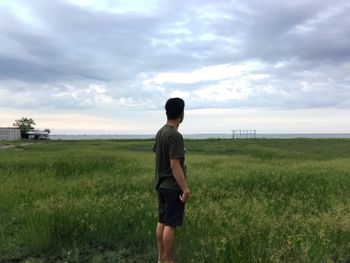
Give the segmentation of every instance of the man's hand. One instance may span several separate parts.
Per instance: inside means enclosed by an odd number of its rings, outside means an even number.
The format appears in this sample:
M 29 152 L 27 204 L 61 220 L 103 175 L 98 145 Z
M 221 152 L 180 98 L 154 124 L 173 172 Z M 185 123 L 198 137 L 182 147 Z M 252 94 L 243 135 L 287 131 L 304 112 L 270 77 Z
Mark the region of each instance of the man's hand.
M 184 191 L 179 197 L 182 202 L 185 203 L 189 200 L 190 195 L 190 191 L 188 190 L 186 191 Z

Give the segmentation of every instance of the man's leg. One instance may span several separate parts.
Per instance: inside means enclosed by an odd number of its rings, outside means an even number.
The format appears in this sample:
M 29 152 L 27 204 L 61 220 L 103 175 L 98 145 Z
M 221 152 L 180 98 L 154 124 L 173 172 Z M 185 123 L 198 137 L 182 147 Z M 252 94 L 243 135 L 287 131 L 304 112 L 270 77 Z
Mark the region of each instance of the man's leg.
M 163 244 L 163 238 L 164 224 L 160 223 L 157 223 L 156 230 L 157 245 L 158 255 L 158 263 L 162 263 L 164 259 Z
M 173 256 L 173 252 L 175 244 L 175 228 L 173 227 L 168 226 L 164 226 L 163 235 L 163 249 L 164 263 L 174 263 Z

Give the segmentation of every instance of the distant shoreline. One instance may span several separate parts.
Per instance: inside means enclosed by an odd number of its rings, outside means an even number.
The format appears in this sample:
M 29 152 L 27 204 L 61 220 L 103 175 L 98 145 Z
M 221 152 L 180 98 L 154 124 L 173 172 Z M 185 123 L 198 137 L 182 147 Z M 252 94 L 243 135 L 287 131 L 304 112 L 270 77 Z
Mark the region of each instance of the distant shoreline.
M 124 140 L 133 139 L 152 139 L 156 135 L 137 135 L 133 134 L 127 135 L 93 135 L 89 134 L 83 135 L 85 134 L 77 135 L 66 135 L 62 134 L 62 135 L 56 134 L 58 135 L 49 135 L 50 139 L 55 140 L 88 140 L 99 139 L 103 140 L 114 139 Z M 269 139 L 283 139 L 306 138 L 311 138 L 315 139 L 326 138 L 350 138 L 350 133 L 322 133 L 318 134 L 306 133 L 299 133 L 277 134 L 261 134 L 257 133 L 255 138 L 262 139 L 264 138 Z M 232 134 L 184 134 L 184 139 L 232 139 Z

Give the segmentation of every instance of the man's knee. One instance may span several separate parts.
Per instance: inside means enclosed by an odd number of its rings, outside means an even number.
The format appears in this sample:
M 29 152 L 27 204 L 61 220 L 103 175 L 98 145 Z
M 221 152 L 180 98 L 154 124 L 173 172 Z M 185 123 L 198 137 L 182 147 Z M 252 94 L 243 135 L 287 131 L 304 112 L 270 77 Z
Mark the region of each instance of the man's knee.
M 159 223 L 158 222 L 156 229 L 156 235 L 158 239 L 162 239 L 163 238 L 164 226 L 163 224 Z
M 165 226 L 163 231 L 163 235 L 174 235 L 175 233 L 176 228 L 171 226 Z

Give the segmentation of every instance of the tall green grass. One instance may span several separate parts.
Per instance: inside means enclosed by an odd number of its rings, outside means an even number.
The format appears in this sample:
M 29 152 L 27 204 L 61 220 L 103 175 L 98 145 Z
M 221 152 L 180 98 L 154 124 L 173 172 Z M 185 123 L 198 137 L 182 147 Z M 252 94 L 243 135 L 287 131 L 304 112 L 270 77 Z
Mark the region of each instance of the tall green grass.
M 191 199 L 186 206 L 185 225 L 177 230 L 177 242 L 176 259 L 180 262 L 350 262 L 350 140 L 330 139 L 296 139 L 289 140 L 190 140 L 185 142 Z M 55 262 L 155 262 L 156 258 L 154 230 L 157 219 L 156 196 L 153 187 L 154 159 L 151 140 L 132 141 L 52 141 L 25 147 L 18 147 L 0 151 L 0 261 Z

